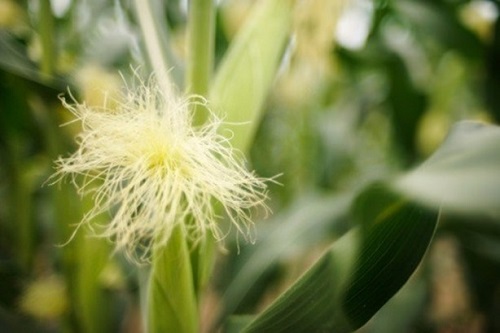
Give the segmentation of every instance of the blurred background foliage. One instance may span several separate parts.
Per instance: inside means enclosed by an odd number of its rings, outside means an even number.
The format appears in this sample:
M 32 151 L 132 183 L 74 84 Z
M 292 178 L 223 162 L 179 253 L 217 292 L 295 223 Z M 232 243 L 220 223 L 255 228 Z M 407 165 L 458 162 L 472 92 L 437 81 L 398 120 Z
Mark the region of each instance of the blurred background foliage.
M 248 244 L 229 237 L 218 261 L 212 283 L 203 300 L 203 327 L 208 333 L 227 315 L 253 313 L 262 309 L 306 269 L 331 242 L 345 233 L 352 225 L 349 213 L 353 197 L 370 182 L 397 174 L 418 164 L 437 148 L 454 122 L 467 118 L 497 123 L 500 119 L 500 40 L 499 1 L 493 0 L 312 0 L 296 2 L 291 37 L 273 88 L 265 105 L 266 111 L 251 149 L 249 162 L 263 178 L 280 175 L 270 189 L 273 216 L 256 223 L 256 244 Z M 88 237 L 82 229 L 70 243 L 66 244 L 89 202 L 79 197 L 69 183 L 50 187 L 47 180 L 53 172 L 53 160 L 72 151 L 79 125 L 59 126 L 71 120 L 70 114 L 62 108 L 58 96 L 69 88 L 74 96 L 90 105 L 103 106 L 123 85 L 119 73 L 130 74 L 130 66 L 148 67 L 138 26 L 129 1 L 0 0 L 0 326 L 4 332 L 140 332 L 138 284 L 142 281 L 136 269 L 118 255 L 113 255 L 106 241 Z M 365 332 L 499 332 L 500 324 L 500 223 L 484 218 L 445 215 L 425 261 L 404 288 L 360 331 Z M 181 83 L 185 56 L 186 0 L 158 1 L 156 12 L 174 75 Z M 225 0 L 217 6 L 216 65 L 225 52 L 255 1 L 248 0 Z

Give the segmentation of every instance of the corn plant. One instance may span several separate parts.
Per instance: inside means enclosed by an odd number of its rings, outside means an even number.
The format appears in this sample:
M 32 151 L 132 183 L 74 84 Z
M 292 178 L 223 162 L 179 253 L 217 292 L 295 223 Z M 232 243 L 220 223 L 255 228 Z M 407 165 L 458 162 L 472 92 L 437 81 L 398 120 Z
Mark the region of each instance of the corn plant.
M 460 245 L 485 259 L 498 258 L 500 178 L 500 130 L 495 124 L 499 104 L 491 90 L 498 82 L 498 72 L 483 69 L 495 65 L 485 54 L 498 55 L 497 16 L 484 14 L 479 26 L 480 7 L 498 11 L 493 2 L 458 4 L 443 0 L 433 3 L 406 0 L 400 2 L 311 0 L 210 1 L 25 1 L 0 1 L 0 88 L 2 203 L 0 214 L 2 260 L 0 274 L 2 279 L 0 325 L 8 331 L 59 332 L 352 332 L 423 331 L 442 328 L 465 312 L 470 317 L 463 325 L 468 330 L 478 317 L 480 330 L 493 330 L 498 326 L 488 318 L 488 298 L 478 292 L 476 310 L 469 299 L 447 317 L 435 308 L 434 316 L 425 314 L 426 297 L 440 304 L 429 290 L 443 286 L 430 259 L 443 236 L 450 232 Z M 472 84 L 481 72 L 489 98 L 483 101 Z M 353 21 L 365 35 L 348 38 Z M 455 278 L 464 295 L 474 294 L 461 283 L 464 273 Z M 498 289 L 495 274 L 486 281 Z

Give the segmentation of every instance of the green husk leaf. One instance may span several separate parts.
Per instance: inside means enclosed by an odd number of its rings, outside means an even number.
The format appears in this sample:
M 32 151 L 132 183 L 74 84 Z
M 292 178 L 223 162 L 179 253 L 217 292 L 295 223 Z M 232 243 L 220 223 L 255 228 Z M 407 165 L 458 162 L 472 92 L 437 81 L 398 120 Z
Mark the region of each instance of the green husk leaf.
M 193 333 L 198 333 L 198 316 L 196 298 L 194 287 L 192 269 L 190 262 L 190 254 L 183 228 L 178 227 L 173 230 L 172 234 L 166 245 L 155 250 L 153 254 L 153 261 L 149 284 L 148 297 L 147 301 L 148 305 L 148 310 L 147 317 L 148 323 L 147 332 L 152 333 L 174 332 Z
M 223 134 L 227 134 L 228 129 L 234 134 L 231 140 L 232 146 L 245 152 L 251 143 L 259 121 L 264 101 L 273 81 L 281 59 L 290 29 L 292 0 L 264 0 L 256 4 L 254 9 L 247 21 L 231 44 L 216 73 L 210 92 L 210 100 L 215 110 L 224 116 L 225 123 L 221 130 Z
M 83 239 L 81 236 L 76 241 L 78 259 L 77 274 L 75 277 L 77 290 L 77 295 L 75 303 L 75 307 L 77 311 L 77 315 L 80 321 L 82 332 L 88 332 L 103 333 L 108 332 L 113 329 L 113 298 L 106 289 L 101 280 L 102 274 L 105 267 L 109 260 L 111 251 L 110 246 L 104 239 L 98 238 L 87 238 Z

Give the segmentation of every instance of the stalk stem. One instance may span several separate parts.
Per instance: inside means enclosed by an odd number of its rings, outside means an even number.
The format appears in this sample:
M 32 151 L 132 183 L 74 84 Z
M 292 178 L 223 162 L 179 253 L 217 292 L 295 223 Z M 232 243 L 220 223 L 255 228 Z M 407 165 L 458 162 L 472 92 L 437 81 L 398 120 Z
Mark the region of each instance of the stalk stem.
M 42 47 L 42 51 L 40 67 L 42 78 L 43 80 L 48 81 L 53 74 L 54 70 L 55 56 L 55 52 L 53 35 L 54 29 L 54 21 L 49 0 L 41 0 L 39 10 L 39 30 L 41 43 Z
M 186 87 L 189 93 L 206 97 L 207 95 L 213 68 L 213 56 L 215 29 L 215 8 L 213 0 L 193 0 L 190 2 L 188 24 L 188 53 L 186 79 Z M 200 125 L 206 121 L 207 115 L 207 109 L 202 105 L 196 105 L 194 111 L 194 125 Z

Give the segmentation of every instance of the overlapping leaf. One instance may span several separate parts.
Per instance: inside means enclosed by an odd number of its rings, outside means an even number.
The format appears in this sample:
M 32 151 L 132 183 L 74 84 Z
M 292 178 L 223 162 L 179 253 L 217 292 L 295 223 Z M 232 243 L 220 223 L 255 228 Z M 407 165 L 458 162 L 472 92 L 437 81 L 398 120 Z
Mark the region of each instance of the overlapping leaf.
M 353 218 L 357 226 L 333 245 L 320 260 L 266 310 L 243 328 L 242 332 L 350 332 L 362 326 L 402 287 L 421 261 L 436 229 L 439 209 L 461 213 L 498 215 L 498 204 L 500 197 L 500 160 L 498 152 L 500 145 L 500 128 L 468 121 L 455 126 L 445 142 L 431 158 L 414 170 L 401 176 L 391 183 L 373 185 L 360 194 L 353 207 Z
M 374 185 L 361 194 L 356 201 L 354 208 L 354 216 L 359 225 L 336 242 L 329 251 L 284 294 L 272 305 L 245 328 L 242 332 L 350 332 L 360 327 L 378 311 L 399 289 L 408 279 L 420 262 L 430 242 L 437 224 L 437 214 L 405 200 L 400 196 L 393 193 L 384 186 Z

